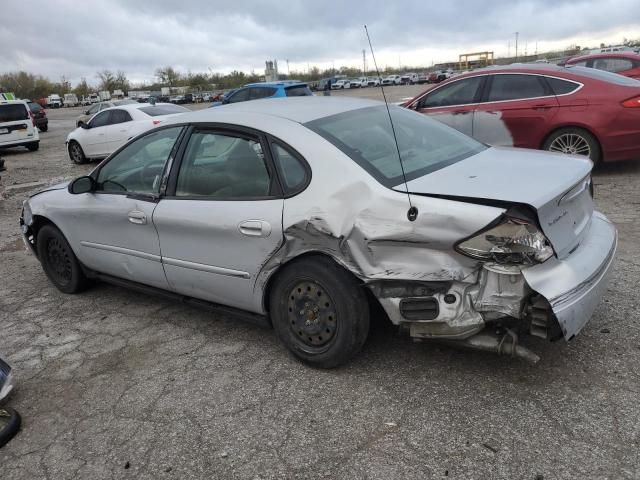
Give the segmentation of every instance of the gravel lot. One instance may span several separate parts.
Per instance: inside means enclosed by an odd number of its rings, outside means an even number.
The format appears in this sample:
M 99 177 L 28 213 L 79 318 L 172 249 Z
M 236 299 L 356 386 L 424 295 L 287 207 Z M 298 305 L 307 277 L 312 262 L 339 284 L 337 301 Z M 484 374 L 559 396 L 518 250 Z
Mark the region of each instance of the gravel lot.
M 640 162 L 608 165 L 595 172 L 597 206 L 618 225 L 620 240 L 615 271 L 607 296 L 582 334 L 569 344 L 540 342 L 534 346 L 543 359 L 535 366 L 490 355 L 412 342 L 377 320 L 362 354 L 346 367 L 331 371 L 312 370 L 293 359 L 268 330 L 211 313 L 101 284 L 76 297 L 59 293 L 47 280 L 36 259 L 24 250 L 17 224 L 22 200 L 39 186 L 28 182 L 49 183 L 84 174 L 94 166 L 74 166 L 65 155 L 64 140 L 80 109 L 49 110 L 49 131 L 42 134 L 39 152 L 16 150 L 3 153 L 8 169 L 0 181 L 0 353 L 15 369 L 17 387 L 9 402 L 23 414 L 23 429 L 13 441 L 0 450 L 0 479 L 21 479 L 305 478 L 392 479 L 454 478 L 555 479 L 567 478 L 640 479 L 640 331 L 638 281 L 640 277 Z M 411 96 L 424 87 L 395 87 L 388 90 L 390 102 Z M 335 94 L 377 96 L 379 92 L 368 89 Z

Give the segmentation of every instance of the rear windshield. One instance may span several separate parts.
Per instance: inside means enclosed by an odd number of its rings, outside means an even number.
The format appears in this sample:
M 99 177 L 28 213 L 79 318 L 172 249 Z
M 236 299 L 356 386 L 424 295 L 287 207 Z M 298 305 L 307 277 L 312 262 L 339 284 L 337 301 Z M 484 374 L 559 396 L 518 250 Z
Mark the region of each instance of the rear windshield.
M 28 112 L 24 104 L 6 104 L 4 105 L 0 105 L 0 122 L 11 122 L 16 121 L 25 120 L 29 118 Z
M 32 103 L 28 103 L 29 106 L 32 112 L 37 112 L 43 109 L 42 108 L 38 103 L 30 102 Z
M 150 116 L 157 116 L 189 112 L 190 110 L 184 107 L 176 105 L 156 105 L 140 108 L 139 110 L 144 113 Z
M 286 86 L 285 91 L 287 97 L 302 96 L 311 96 L 312 92 L 307 85 L 299 85 L 295 86 L 287 87 Z
M 394 106 L 389 108 L 398 142 L 397 148 L 386 107 L 384 105 L 354 110 L 308 122 L 305 126 L 325 138 L 362 167 L 378 181 L 388 187 L 394 187 L 403 183 L 402 170 L 403 166 L 407 180 L 412 180 L 467 158 L 484 150 L 486 146 L 467 136 L 424 115 L 402 108 Z M 398 148 L 402 159 L 401 167 L 398 156 Z
M 610 72 L 593 68 L 583 67 L 569 65 L 565 67 L 568 72 L 574 74 L 593 79 L 623 86 L 633 86 L 640 87 L 640 80 L 635 79 Z

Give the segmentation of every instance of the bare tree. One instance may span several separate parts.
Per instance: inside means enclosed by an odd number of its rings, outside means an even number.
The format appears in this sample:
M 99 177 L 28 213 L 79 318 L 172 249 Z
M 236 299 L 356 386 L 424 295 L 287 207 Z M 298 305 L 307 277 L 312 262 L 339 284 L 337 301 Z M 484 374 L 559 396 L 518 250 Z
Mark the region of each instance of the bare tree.
M 164 67 L 157 68 L 155 74 L 161 84 L 171 87 L 176 86 L 181 78 L 181 74 L 171 66 L 166 66 Z
M 112 71 L 106 69 L 96 73 L 96 75 L 99 80 L 99 90 L 107 91 L 111 92 L 115 89 L 116 77 Z

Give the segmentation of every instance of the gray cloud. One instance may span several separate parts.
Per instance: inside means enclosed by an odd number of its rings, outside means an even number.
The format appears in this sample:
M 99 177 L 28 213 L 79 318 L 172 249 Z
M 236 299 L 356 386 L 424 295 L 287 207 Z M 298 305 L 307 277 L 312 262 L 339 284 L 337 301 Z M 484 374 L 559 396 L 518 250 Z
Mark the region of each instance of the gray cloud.
M 496 0 L 489 2 L 463 0 L 435 3 L 422 0 L 345 2 L 250 0 L 227 1 L 123 0 L 94 0 L 90 2 L 63 0 L 45 2 L 5 0 L 2 10 L 5 21 L 0 22 L 0 71 L 22 69 L 46 75 L 55 80 L 63 75 L 75 81 L 82 76 L 95 82 L 95 72 L 102 69 L 123 70 L 133 79 L 150 80 L 156 67 L 170 64 L 184 71 L 227 71 L 234 69 L 262 71 L 266 58 L 288 59 L 298 66 L 309 64 L 359 65 L 361 50 L 367 46 L 362 25 L 368 24 L 380 64 L 396 64 L 400 55 L 404 64 L 424 64 L 445 59 L 469 49 L 506 48 L 507 41 L 519 30 L 522 41 L 556 43 L 569 42 L 579 37 L 596 43 L 606 35 L 640 35 L 640 10 L 636 0 Z M 6 18 L 21 19 L 7 23 Z

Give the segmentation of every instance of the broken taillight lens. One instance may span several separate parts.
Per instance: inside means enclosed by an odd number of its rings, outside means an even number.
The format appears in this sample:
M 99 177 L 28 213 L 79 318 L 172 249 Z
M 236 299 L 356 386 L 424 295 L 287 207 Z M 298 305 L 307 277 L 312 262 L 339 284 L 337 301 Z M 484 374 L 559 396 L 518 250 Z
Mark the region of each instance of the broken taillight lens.
M 622 101 L 622 106 L 628 108 L 640 108 L 640 96 L 639 96 L 628 99 L 623 102 Z
M 505 217 L 504 221 L 497 225 L 479 233 L 472 237 L 463 241 L 456 246 L 456 250 L 463 254 L 476 259 L 504 264 L 530 265 L 543 262 L 553 255 L 553 250 L 548 240 L 540 230 L 535 225 L 520 219 Z

